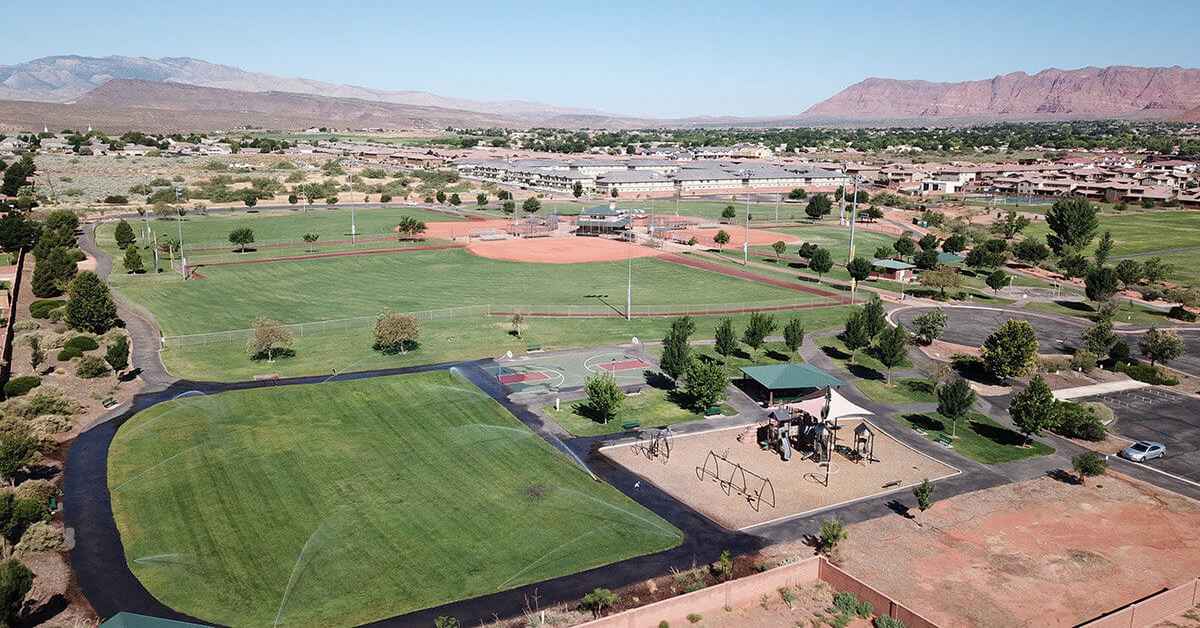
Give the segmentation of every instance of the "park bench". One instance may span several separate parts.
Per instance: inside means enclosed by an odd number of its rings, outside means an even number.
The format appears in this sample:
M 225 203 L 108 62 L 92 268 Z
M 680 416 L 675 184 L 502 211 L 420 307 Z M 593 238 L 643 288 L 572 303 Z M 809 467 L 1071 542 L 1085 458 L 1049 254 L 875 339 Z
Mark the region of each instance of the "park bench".
M 940 434 L 935 438 L 936 442 L 948 447 L 952 445 L 953 439 L 949 436 L 945 434 Z
M 708 406 L 704 411 L 704 416 L 708 417 L 721 415 L 723 410 L 718 406 Z
M 532 344 L 527 346 L 527 352 L 530 353 L 541 352 L 543 349 L 542 345 Z
M 636 420 L 632 420 L 630 421 L 626 421 L 621 424 L 622 429 L 627 431 L 630 430 L 635 429 L 640 427 L 640 421 Z

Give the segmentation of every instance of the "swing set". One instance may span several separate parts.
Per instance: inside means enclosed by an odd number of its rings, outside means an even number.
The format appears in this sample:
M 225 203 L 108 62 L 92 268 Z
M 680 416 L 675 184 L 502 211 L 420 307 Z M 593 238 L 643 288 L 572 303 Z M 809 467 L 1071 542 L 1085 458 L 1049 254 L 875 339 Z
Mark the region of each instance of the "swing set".
M 770 479 L 748 470 L 742 464 L 729 460 L 727 451 L 720 454 L 710 449 L 702 467 L 696 467 L 696 474 L 699 481 L 703 482 L 710 479 L 717 482 L 726 495 L 737 494 L 745 499 L 754 511 L 758 512 L 764 503 L 774 509 L 776 505 L 775 493 Z

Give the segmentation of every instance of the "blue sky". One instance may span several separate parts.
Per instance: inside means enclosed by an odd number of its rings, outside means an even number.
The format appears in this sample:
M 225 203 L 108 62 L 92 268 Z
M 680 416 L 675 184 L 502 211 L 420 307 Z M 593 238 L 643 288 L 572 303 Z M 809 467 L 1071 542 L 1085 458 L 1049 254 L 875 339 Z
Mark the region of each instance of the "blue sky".
M 56 54 L 160 56 L 189 56 L 261 72 L 388 89 L 410 89 L 483 100 L 524 99 L 624 113 L 661 116 L 793 114 L 868 76 L 945 81 L 985 78 L 1012 71 L 1111 65 L 1200 67 L 1195 28 L 1200 22 L 1200 2 L 1165 1 L 1143 6 L 1126 1 L 998 2 L 719 2 L 425 2 L 421 3 L 293 0 L 281 2 L 57 0 L 53 2 L 14 2 L 3 11 L 8 27 L 0 41 L 0 65 Z

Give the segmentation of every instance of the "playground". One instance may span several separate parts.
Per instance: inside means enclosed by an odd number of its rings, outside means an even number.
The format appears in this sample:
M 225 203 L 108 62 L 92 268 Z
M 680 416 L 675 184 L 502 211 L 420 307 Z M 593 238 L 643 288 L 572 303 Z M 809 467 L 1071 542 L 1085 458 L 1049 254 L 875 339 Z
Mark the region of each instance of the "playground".
M 752 424 L 696 433 L 673 435 L 664 441 L 656 430 L 648 430 L 644 440 L 602 448 L 602 454 L 726 528 L 741 531 L 865 498 L 907 489 L 927 478 L 932 481 L 956 475 L 959 471 L 911 449 L 864 419 L 840 420 L 845 443 L 833 452 L 828 467 L 796 452 L 786 461 L 775 448 L 762 449 L 757 441 L 760 425 Z M 869 455 L 855 455 L 853 435 L 861 424 L 868 427 L 873 436 Z
M 627 387 L 645 384 L 648 378 L 657 374 L 657 369 L 645 356 L 640 345 L 631 345 L 545 354 L 529 354 L 497 359 L 494 364 L 486 367 L 487 371 L 495 376 L 512 396 L 539 395 L 582 388 L 587 378 L 604 373 L 611 374 L 620 386 Z

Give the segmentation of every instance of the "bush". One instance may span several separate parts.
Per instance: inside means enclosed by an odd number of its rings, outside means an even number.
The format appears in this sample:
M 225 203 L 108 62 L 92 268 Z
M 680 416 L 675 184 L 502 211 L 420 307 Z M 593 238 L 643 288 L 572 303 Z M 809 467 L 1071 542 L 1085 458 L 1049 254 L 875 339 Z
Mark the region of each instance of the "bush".
M 44 299 L 40 300 L 36 300 L 31 303 L 29 308 L 31 316 L 38 319 L 44 319 L 48 318 L 51 311 L 66 305 L 66 301 L 59 299 Z
M 107 204 L 118 205 L 126 205 L 129 201 L 127 197 L 123 195 L 110 195 L 103 198 L 103 203 Z
M 83 356 L 79 363 L 76 373 L 81 378 L 86 379 L 90 379 L 104 376 L 108 374 L 110 369 L 107 364 L 103 359 L 93 356 Z
M 22 418 L 29 419 L 43 415 L 74 415 L 78 410 L 77 406 L 56 389 L 48 388 L 39 390 L 25 401 L 18 403 L 11 402 L 3 409 L 7 412 Z
M 5 396 L 9 398 L 22 396 L 41 384 L 41 379 L 36 376 L 28 375 L 30 376 L 21 376 L 11 379 L 4 387 Z
M 82 357 L 83 353 L 79 350 L 74 348 L 64 348 L 57 353 L 56 358 L 59 362 L 66 362 L 76 358 Z
M 1122 372 L 1133 379 L 1153 385 L 1159 385 L 1174 386 L 1178 384 L 1179 380 L 1158 367 L 1142 363 L 1118 363 L 1115 368 L 1118 372 Z
M 834 594 L 833 599 L 833 605 L 842 615 L 856 615 L 863 618 L 870 617 L 874 611 L 873 606 L 869 601 L 863 600 L 859 600 L 853 593 L 845 592 L 839 592 Z
M 404 353 L 409 350 L 416 348 L 420 329 L 419 324 L 415 317 L 408 315 L 388 312 L 380 315 L 377 319 L 374 331 L 374 349 L 387 354 Z
M 1099 422 L 1110 429 L 1115 421 L 1115 415 L 1114 411 L 1102 402 L 1092 401 L 1087 402 L 1081 402 L 1081 404 L 1090 410 L 1096 417 Z
M 61 551 L 65 549 L 64 539 L 62 531 L 48 522 L 40 521 L 31 525 L 21 537 L 15 548 L 16 555 L 25 555 L 38 552 Z
M 54 483 L 49 480 L 39 479 L 31 479 L 23 482 L 16 488 L 15 495 L 17 499 L 32 500 L 48 503 L 49 498 L 57 494 L 58 490 Z
M 874 628 L 906 628 L 903 622 L 897 619 L 887 616 L 880 616 L 875 618 L 873 625 Z
M 1187 322 L 1195 322 L 1198 318 L 1197 314 L 1180 305 L 1176 305 L 1169 310 L 1168 315 L 1170 318 Z
M 687 620 L 691 623 L 695 624 L 700 622 L 703 618 L 702 614 L 696 613 L 689 613 L 687 616 Z
M 827 555 L 831 554 L 838 548 L 836 547 L 848 537 L 845 525 L 842 521 L 835 519 L 831 519 L 822 521 L 818 538 L 818 550 Z
M 1051 430 L 1063 436 L 1095 442 L 1103 440 L 1106 434 L 1106 429 L 1092 408 L 1076 403 L 1064 401 L 1056 401 L 1054 405 L 1055 425 Z
M 64 344 L 64 348 L 69 349 L 76 349 L 83 352 L 99 349 L 99 344 L 95 339 L 89 336 L 80 335 L 71 338 Z

